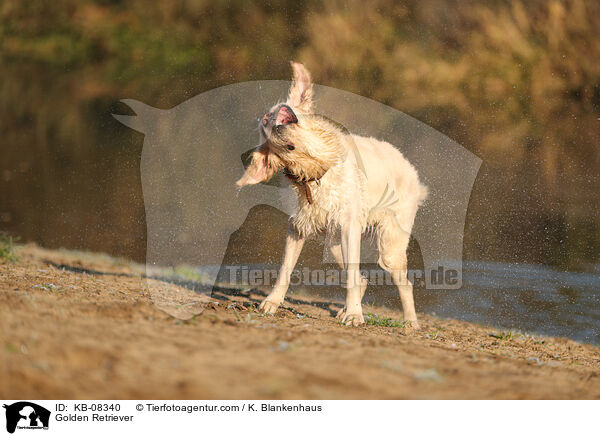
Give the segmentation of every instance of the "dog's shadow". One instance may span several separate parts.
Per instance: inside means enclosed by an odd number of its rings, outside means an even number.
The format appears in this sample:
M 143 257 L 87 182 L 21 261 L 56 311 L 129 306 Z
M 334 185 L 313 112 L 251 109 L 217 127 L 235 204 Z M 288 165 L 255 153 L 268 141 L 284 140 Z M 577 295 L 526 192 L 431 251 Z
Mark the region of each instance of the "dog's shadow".
M 227 246 L 216 281 L 220 286 L 168 276 L 141 274 L 142 278 L 173 285 L 192 291 L 197 294 L 209 295 L 216 300 L 233 302 L 235 297 L 237 303 L 249 308 L 258 306 L 267 294 L 263 290 L 255 288 L 240 289 L 240 283 L 232 283 L 230 288 L 223 284 L 230 283 L 230 267 L 247 266 L 267 270 L 278 271 L 283 254 L 286 234 L 289 222 L 289 216 L 277 209 L 266 205 L 259 205 L 252 208 L 240 228 L 231 234 Z M 342 297 L 344 293 L 340 286 L 320 289 L 313 294 L 321 299 L 330 301 L 315 301 L 309 296 L 305 298 L 294 294 L 294 286 L 290 286 L 291 293 L 286 296 L 285 301 L 293 306 L 309 305 L 323 310 L 335 317 L 344 304 L 329 297 Z M 323 269 L 324 239 L 308 239 L 298 260 L 296 268 Z M 77 273 L 101 276 L 126 277 L 140 277 L 139 274 L 103 271 L 60 263 L 45 258 L 44 262 L 57 268 Z M 417 246 L 413 245 L 413 249 L 409 251 L 409 257 L 421 257 Z M 283 308 L 297 314 L 308 316 L 307 314 L 298 312 L 289 306 L 284 305 Z M 338 269 L 337 264 L 327 264 L 327 268 Z M 273 283 L 263 283 L 266 287 Z M 325 292 L 326 297 L 321 298 Z M 313 289 L 308 289 L 311 294 Z
M 49 259 L 43 259 L 44 263 L 60 270 L 81 274 L 86 274 L 96 276 L 129 277 L 140 277 L 157 281 L 167 284 L 171 284 L 200 294 L 210 294 L 212 299 L 225 302 L 235 302 L 249 309 L 258 307 L 262 300 L 268 294 L 259 289 L 255 288 L 244 290 L 214 285 L 209 285 L 196 281 L 164 276 L 105 271 L 95 269 L 76 266 L 65 263 L 58 263 Z M 327 311 L 330 315 L 335 316 L 338 310 L 342 307 L 341 303 L 332 301 L 328 302 L 315 301 L 287 295 L 286 301 L 292 305 L 309 305 Z M 302 315 L 303 317 L 312 318 L 310 315 L 301 312 L 291 307 L 287 306 L 282 308 L 296 315 Z

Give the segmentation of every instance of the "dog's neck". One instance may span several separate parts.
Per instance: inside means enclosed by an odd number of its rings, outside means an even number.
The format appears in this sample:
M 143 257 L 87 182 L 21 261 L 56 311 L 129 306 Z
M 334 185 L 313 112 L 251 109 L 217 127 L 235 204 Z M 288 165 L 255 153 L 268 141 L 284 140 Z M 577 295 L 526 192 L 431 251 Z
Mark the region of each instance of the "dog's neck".
M 322 130 L 321 135 L 316 137 L 309 137 L 307 141 L 303 144 L 307 150 L 302 153 L 296 153 L 293 160 L 284 161 L 283 171 L 287 178 L 297 185 L 302 187 L 309 204 L 312 204 L 312 195 L 310 183 L 315 182 L 319 183 L 322 177 L 331 169 L 338 165 L 345 159 L 346 153 L 343 143 L 343 134 L 334 129 L 327 130 L 329 131 Z
M 320 180 L 328 170 L 328 168 L 318 167 L 314 167 L 307 171 L 305 168 L 300 168 L 296 165 L 287 165 L 283 168 L 283 172 L 286 177 L 295 182 L 307 182 Z
M 331 165 L 315 159 L 311 159 L 310 165 L 302 165 L 297 161 L 286 165 L 283 170 L 284 175 L 293 183 L 302 188 L 303 191 L 309 204 L 313 204 L 312 190 L 310 184 L 312 182 L 316 182 L 318 186 L 321 179 L 329 169 Z
M 326 154 L 322 157 L 318 158 L 305 154 L 295 157 L 293 161 L 284 162 L 284 172 L 288 178 L 303 181 L 312 181 L 321 179 L 330 169 L 339 163 L 341 154 L 340 152 L 335 152 L 333 153 Z
M 298 185 L 303 187 L 308 203 L 311 204 L 313 203 L 312 191 L 309 183 L 313 181 L 320 185 L 320 180 L 322 176 L 310 178 L 309 179 L 303 178 L 294 174 L 286 167 L 285 167 L 283 171 L 285 176 L 289 179 L 294 183 Z

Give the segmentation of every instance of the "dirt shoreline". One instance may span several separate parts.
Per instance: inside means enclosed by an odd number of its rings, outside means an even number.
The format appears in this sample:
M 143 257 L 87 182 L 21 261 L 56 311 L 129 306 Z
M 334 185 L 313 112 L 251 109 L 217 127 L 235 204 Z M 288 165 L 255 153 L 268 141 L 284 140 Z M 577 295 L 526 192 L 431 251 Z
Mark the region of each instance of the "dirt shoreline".
M 358 328 L 340 326 L 332 316 L 340 304 L 298 295 L 274 316 L 262 317 L 253 309 L 263 296 L 256 292 L 218 292 L 203 313 L 188 321 L 177 320 L 157 309 L 145 287 L 138 267 L 103 255 L 79 254 L 47 250 L 31 245 L 18 247 L 18 262 L 0 262 L 0 396 L 4 399 L 323 399 L 547 399 L 600 399 L 600 348 L 561 338 L 549 338 L 505 332 L 465 322 L 420 315 L 422 331 L 399 327 L 369 326 Z M 400 312 L 370 307 L 366 310 L 381 317 L 401 319 Z

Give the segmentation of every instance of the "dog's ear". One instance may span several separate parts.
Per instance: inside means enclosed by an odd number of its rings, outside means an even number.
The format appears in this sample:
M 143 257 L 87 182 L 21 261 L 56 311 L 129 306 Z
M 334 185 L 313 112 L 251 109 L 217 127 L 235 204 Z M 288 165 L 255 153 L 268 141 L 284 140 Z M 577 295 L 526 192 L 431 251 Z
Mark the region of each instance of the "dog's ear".
M 235 183 L 239 187 L 247 185 L 253 185 L 270 180 L 273 176 L 283 165 L 279 158 L 265 146 L 261 146 L 252 153 L 250 163 L 242 177 Z
M 313 109 L 312 104 L 313 91 L 312 82 L 310 74 L 303 64 L 291 61 L 291 65 L 293 70 L 293 81 L 289 91 L 288 100 L 291 106 L 299 109 L 307 113 L 311 113 Z

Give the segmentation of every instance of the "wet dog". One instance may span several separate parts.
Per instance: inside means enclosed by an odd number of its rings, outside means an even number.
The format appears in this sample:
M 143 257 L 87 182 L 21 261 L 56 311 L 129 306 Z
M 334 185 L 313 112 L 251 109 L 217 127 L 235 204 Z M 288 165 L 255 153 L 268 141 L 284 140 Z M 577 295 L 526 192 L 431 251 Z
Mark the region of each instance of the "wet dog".
M 239 187 L 267 181 L 281 169 L 290 181 L 298 196 L 298 210 L 291 219 L 286 239 L 283 263 L 274 288 L 261 304 L 259 309 L 266 313 L 274 313 L 282 302 L 289 286 L 290 276 L 301 252 L 306 237 L 325 230 L 341 236 L 327 242 L 337 263 L 347 271 L 347 294 L 345 306 L 337 315 L 345 325 L 363 325 L 364 321 L 361 304 L 367 283 L 359 272 L 361 234 L 371 227 L 376 231 L 379 254 L 378 264 L 389 272 L 399 291 L 405 318 L 415 328 L 419 328 L 415 311 L 412 285 L 407 278 L 407 260 L 406 251 L 417 210 L 427 195 L 427 188 L 421 184 L 416 170 L 395 147 L 386 142 L 351 134 L 337 123 L 313 112 L 313 88 L 310 74 L 302 64 L 292 62 L 293 80 L 286 102 L 274 105 L 258 122 L 262 143 L 252 154 L 250 163 L 242 177 L 236 182 Z

